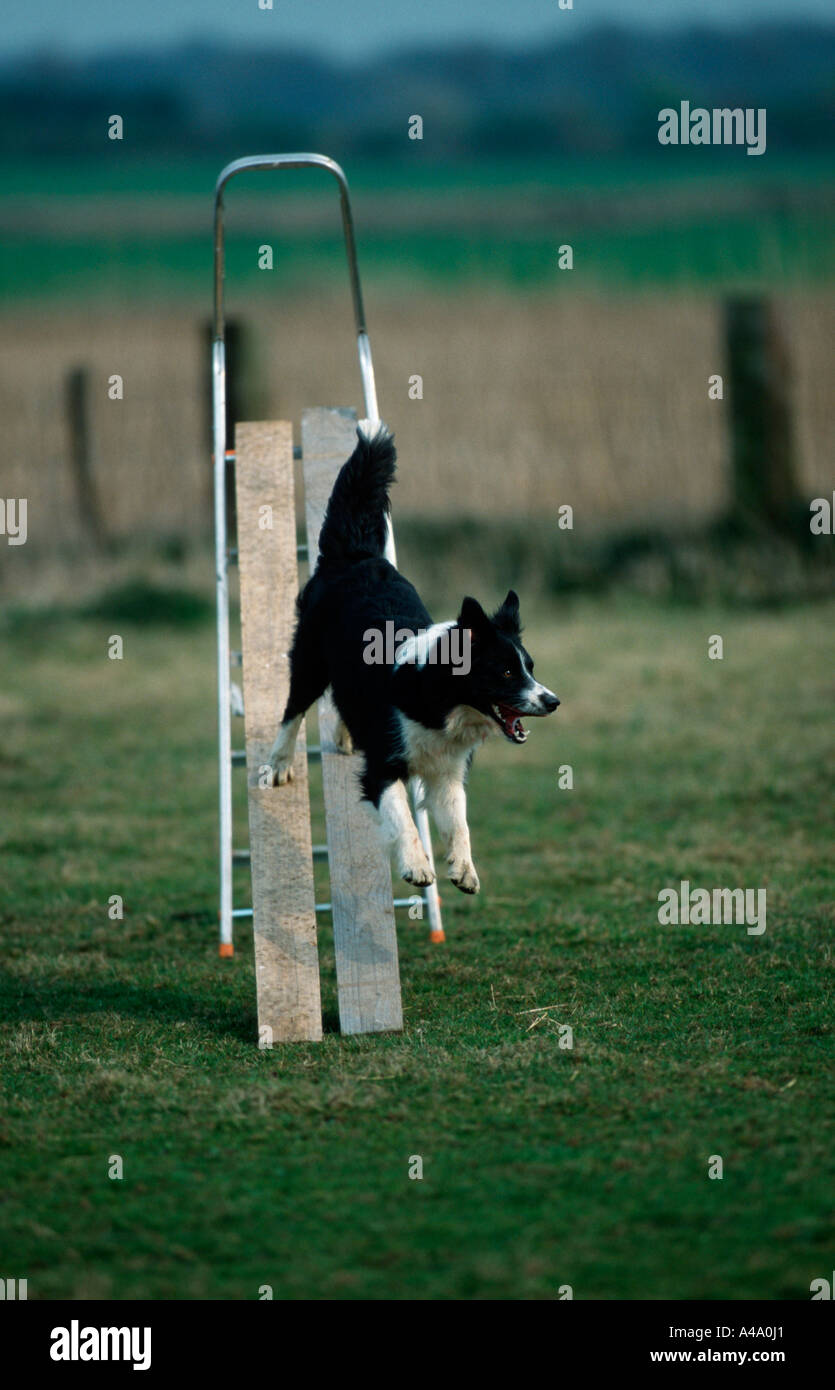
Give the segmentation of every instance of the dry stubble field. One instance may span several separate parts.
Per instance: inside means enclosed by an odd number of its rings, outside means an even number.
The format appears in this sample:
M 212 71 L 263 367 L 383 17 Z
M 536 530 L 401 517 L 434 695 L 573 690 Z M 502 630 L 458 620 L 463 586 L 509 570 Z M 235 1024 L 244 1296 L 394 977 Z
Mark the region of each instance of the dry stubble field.
M 711 296 L 576 297 L 555 292 L 525 295 L 489 292 L 451 297 L 439 294 L 367 296 L 382 412 L 397 434 L 402 466 L 394 504 L 400 516 L 547 517 L 566 501 L 592 528 L 655 518 L 670 524 L 698 521 L 719 509 L 725 496 L 726 460 L 724 404 L 708 400 L 707 376 L 723 369 L 719 302 Z M 67 369 L 85 363 L 92 371 L 93 468 L 107 528 L 116 542 L 158 535 L 203 536 L 209 525 L 209 449 L 205 429 L 206 364 L 200 329 L 202 307 L 156 305 L 142 311 L 16 309 L 0 318 L 0 407 L 5 424 L 0 491 L 30 499 L 27 553 L 4 558 L 0 584 L 22 598 L 60 587 L 65 552 L 74 552 L 74 584 L 83 589 L 85 576 L 62 402 Z M 298 419 L 303 407 L 314 404 L 360 404 L 350 312 L 344 298 L 278 301 L 272 297 L 243 309 L 257 334 L 259 360 L 264 364 L 263 414 Z M 809 495 L 824 491 L 830 483 L 826 448 L 835 410 L 825 363 L 835 324 L 835 298 L 809 293 L 781 303 L 792 352 L 800 481 Z M 108 400 L 107 378 L 115 372 L 124 377 L 124 401 Z M 409 399 L 409 378 L 423 378 L 423 400 Z

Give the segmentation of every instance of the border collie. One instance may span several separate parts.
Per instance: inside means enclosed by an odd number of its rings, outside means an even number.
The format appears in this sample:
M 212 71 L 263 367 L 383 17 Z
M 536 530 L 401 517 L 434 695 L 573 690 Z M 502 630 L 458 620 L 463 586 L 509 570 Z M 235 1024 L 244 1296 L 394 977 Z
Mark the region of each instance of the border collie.
M 434 878 L 409 808 L 407 779 L 420 777 L 426 802 L 445 846 L 449 878 L 462 892 L 477 893 L 480 885 L 472 859 L 466 812 L 465 780 L 476 748 L 497 728 L 513 744 L 526 742 L 522 717 L 552 714 L 560 700 L 533 677 L 533 661 L 521 642 L 519 601 L 512 589 L 491 618 L 473 597 L 464 598 L 457 620 L 435 625 L 415 589 L 385 558 L 390 486 L 396 473 L 394 439 L 384 426 L 364 421 L 357 428 L 358 444 L 336 479 L 321 529 L 317 567 L 297 599 L 297 625 L 292 648 L 289 697 L 270 759 L 276 786 L 291 781 L 296 738 L 305 711 L 330 687 L 340 719 L 336 740 L 340 752 L 363 752 L 362 795 L 376 810 L 384 842 L 395 849 L 399 872 L 408 883 L 423 887 Z

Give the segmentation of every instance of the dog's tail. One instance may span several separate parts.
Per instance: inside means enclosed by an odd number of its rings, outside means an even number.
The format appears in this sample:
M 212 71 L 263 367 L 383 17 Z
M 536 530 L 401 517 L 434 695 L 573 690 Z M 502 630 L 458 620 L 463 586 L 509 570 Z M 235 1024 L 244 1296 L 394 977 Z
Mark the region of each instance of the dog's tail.
M 357 425 L 358 443 L 353 453 L 339 472 L 328 503 L 319 538 L 320 561 L 328 565 L 343 567 L 367 558 L 382 556 L 385 548 L 389 507 L 389 488 L 396 474 L 396 453 L 392 435 L 382 423 L 376 425 L 364 420 Z

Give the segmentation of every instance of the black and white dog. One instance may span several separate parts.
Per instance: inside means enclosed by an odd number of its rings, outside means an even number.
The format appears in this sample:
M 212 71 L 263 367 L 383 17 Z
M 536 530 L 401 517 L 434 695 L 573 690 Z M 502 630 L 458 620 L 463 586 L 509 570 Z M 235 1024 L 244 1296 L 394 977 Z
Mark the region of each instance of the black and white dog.
M 342 752 L 363 752 L 362 794 L 376 809 L 385 843 L 395 846 L 399 871 L 407 882 L 419 886 L 432 882 L 432 871 L 410 812 L 406 783 L 411 776 L 422 778 L 427 805 L 445 845 L 450 880 L 465 893 L 478 893 L 479 881 L 472 860 L 466 813 L 465 779 L 476 747 L 498 727 L 509 741 L 520 744 L 528 738 L 520 717 L 546 715 L 556 710 L 560 700 L 533 677 L 533 660 L 522 645 L 518 598 L 512 590 L 491 618 L 474 598 L 465 597 L 457 620 L 435 625 L 414 587 L 385 559 L 390 484 L 394 480 L 396 453 L 388 430 L 360 422 L 357 447 L 337 477 L 321 529 L 317 567 L 297 599 L 298 620 L 292 649 L 290 691 L 282 723 L 270 756 L 276 785 L 291 782 L 295 742 L 304 713 L 330 686 L 340 719 L 336 743 Z

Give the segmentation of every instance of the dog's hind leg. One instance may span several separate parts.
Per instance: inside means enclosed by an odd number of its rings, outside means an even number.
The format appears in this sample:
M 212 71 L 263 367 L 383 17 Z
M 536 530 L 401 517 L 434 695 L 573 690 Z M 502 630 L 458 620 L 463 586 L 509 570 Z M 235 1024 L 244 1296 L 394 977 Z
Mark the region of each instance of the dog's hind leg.
M 432 815 L 446 848 L 448 876 L 456 887 L 469 894 L 479 893 L 479 879 L 473 863 L 468 825 L 466 815 L 466 795 L 462 773 L 424 779 L 425 802 Z

